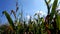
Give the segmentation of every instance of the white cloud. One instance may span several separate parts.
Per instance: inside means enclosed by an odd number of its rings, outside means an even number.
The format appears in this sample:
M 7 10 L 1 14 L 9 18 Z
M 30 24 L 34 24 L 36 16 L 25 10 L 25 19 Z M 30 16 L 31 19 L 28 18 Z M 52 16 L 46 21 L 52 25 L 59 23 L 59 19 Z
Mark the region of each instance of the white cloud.
M 45 15 L 47 14 L 43 11 L 36 11 L 35 13 L 39 14 L 43 16 L 44 15 Z
M 30 19 L 30 16 L 29 15 L 25 16 L 28 18 L 26 19 Z

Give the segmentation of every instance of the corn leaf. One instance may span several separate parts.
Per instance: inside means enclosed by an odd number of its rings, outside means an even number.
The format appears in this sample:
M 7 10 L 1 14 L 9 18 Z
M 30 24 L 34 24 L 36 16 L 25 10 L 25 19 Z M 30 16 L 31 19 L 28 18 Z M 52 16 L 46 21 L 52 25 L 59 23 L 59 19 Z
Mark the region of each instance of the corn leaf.
M 57 7 L 58 0 L 54 0 L 52 8 L 50 15 L 51 16 L 50 19 L 51 21 L 56 11 L 56 7 Z
M 50 13 L 50 9 L 49 4 L 51 0 L 48 1 L 48 2 L 45 0 L 46 5 L 48 10 L 48 15 Z
M 60 15 L 56 14 L 56 21 L 57 27 L 60 31 Z
M 13 27 L 15 27 L 13 23 L 13 21 L 10 16 L 7 12 L 8 11 L 4 11 L 1 13 L 5 14 L 6 17 L 10 25 L 14 30 L 15 28 Z
M 13 14 L 16 19 L 16 14 L 14 10 L 11 10 L 11 15 L 13 12 Z

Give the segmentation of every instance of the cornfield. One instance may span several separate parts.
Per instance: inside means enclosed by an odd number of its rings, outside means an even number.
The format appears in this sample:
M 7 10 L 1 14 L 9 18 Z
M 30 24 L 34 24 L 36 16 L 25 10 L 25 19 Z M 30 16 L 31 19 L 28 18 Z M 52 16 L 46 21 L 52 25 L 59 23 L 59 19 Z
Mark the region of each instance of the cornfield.
M 0 34 L 60 34 L 60 14 L 58 13 L 59 12 L 59 10 L 56 10 L 56 8 L 58 7 L 58 0 L 54 0 L 54 2 L 53 2 L 52 6 L 49 5 L 50 2 L 52 1 L 50 0 L 48 2 L 46 0 L 44 0 L 48 10 L 48 13 L 47 16 L 44 19 L 43 17 L 40 17 L 40 14 L 37 14 L 36 12 L 34 16 L 36 16 L 39 17 L 37 19 L 35 18 L 33 19 L 33 21 L 32 21 L 32 18 L 30 18 L 27 25 L 25 20 L 22 20 L 22 16 L 24 16 L 22 15 L 22 10 L 21 10 L 21 13 L 19 14 L 21 16 L 20 19 L 18 19 L 18 17 L 16 16 L 16 12 L 18 12 L 19 7 L 18 7 L 18 2 L 16 2 L 16 11 L 13 10 L 11 10 L 11 15 L 13 13 L 14 16 L 15 16 L 15 21 L 13 22 L 12 18 L 11 18 L 10 14 L 6 10 L 1 13 L 5 15 L 8 21 L 9 25 L 2 25 L 0 26 Z M 54 16 L 56 16 L 54 17 Z M 51 8 L 52 8 L 52 9 Z M 18 21 L 19 20 L 19 21 Z

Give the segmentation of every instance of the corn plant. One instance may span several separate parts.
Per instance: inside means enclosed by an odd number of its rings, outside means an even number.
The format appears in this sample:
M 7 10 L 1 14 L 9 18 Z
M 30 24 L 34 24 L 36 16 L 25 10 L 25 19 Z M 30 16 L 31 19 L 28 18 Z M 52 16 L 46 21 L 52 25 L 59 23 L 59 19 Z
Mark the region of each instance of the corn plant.
M 52 6 L 49 5 L 49 3 L 51 2 L 51 0 L 48 1 L 44 0 L 46 4 L 48 10 L 47 16 L 45 18 L 42 17 L 40 17 L 40 14 L 39 13 L 37 14 L 36 12 L 34 16 L 36 16 L 37 15 L 37 19 L 34 18 L 33 21 L 32 20 L 31 15 L 27 25 L 25 20 L 21 23 L 21 20 L 19 20 L 19 18 L 16 16 L 16 14 L 18 11 L 19 7 L 18 7 L 18 2 L 16 1 L 16 11 L 13 10 L 11 10 L 11 13 L 13 13 L 14 16 L 15 18 L 15 23 L 13 21 L 10 16 L 9 13 L 6 11 L 1 12 L 5 15 L 9 23 L 9 25 L 7 29 L 5 28 L 6 26 L 1 28 L 1 30 L 3 30 L 3 32 L 1 31 L 2 32 L 2 34 L 60 34 L 59 32 L 60 32 L 60 25 L 59 25 L 60 24 L 60 15 L 58 14 L 58 11 L 56 9 L 57 7 L 58 0 L 54 0 L 54 2 L 53 2 Z M 21 17 L 20 18 L 22 19 L 22 17 L 23 16 L 21 12 L 19 15 L 21 15 Z M 6 29 L 4 33 L 4 29 Z M 55 15 L 55 17 L 53 17 Z M 18 22 L 17 20 L 19 20 Z M 51 9 L 51 8 L 53 8 Z M 50 11 L 52 11 L 50 12 Z M 46 19 L 44 20 L 44 19 Z M 52 21 L 52 20 L 54 20 Z M 22 11 L 22 10 L 21 10 Z M 18 19 L 17 19 L 18 18 Z M 2 29 L 3 28 L 3 29 Z M 6 32 L 6 33 L 5 33 Z
M 46 23 L 48 23 L 48 27 L 47 28 L 50 29 L 50 32 L 54 34 L 53 32 L 51 32 L 51 28 L 54 28 L 55 31 L 56 31 L 56 28 L 55 27 L 56 27 L 56 23 L 54 18 L 54 22 L 51 21 L 53 20 L 53 16 L 55 15 L 56 11 L 58 0 L 54 0 L 53 5 L 52 5 L 51 13 L 50 13 L 50 7 L 49 7 L 49 4 L 51 0 L 50 0 L 48 2 L 45 0 L 45 2 L 47 6 L 47 9 L 48 9 L 48 14 L 46 18 L 46 20 L 47 22 Z M 52 27 L 52 26 L 55 26 L 55 27 Z M 51 24 L 51 22 L 53 23 Z M 53 25 L 51 26 L 51 25 Z M 50 24 L 49 24 L 50 23 Z M 56 33 L 55 34 L 56 34 Z

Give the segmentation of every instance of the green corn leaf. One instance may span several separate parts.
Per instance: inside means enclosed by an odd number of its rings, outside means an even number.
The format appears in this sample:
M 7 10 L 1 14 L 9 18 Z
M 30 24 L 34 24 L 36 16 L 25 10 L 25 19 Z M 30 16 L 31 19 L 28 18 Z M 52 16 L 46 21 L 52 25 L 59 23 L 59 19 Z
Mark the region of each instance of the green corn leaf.
M 56 7 L 57 7 L 58 0 L 54 0 L 54 2 L 52 8 L 50 15 L 51 16 L 50 19 L 51 21 L 56 11 Z
M 51 0 L 48 1 L 48 2 L 45 0 L 46 5 L 48 10 L 48 15 L 50 13 L 50 9 L 49 4 Z
M 16 19 L 16 14 L 14 10 L 11 10 L 11 15 L 13 12 L 13 14 Z
M 13 21 L 10 16 L 7 12 L 8 11 L 5 11 L 1 12 L 5 15 L 10 25 L 14 30 L 15 28 L 13 27 L 15 27 L 13 23 Z
M 36 16 L 38 14 L 36 13 L 33 15 Z
M 56 14 L 56 24 L 58 29 L 60 30 L 60 15 Z

